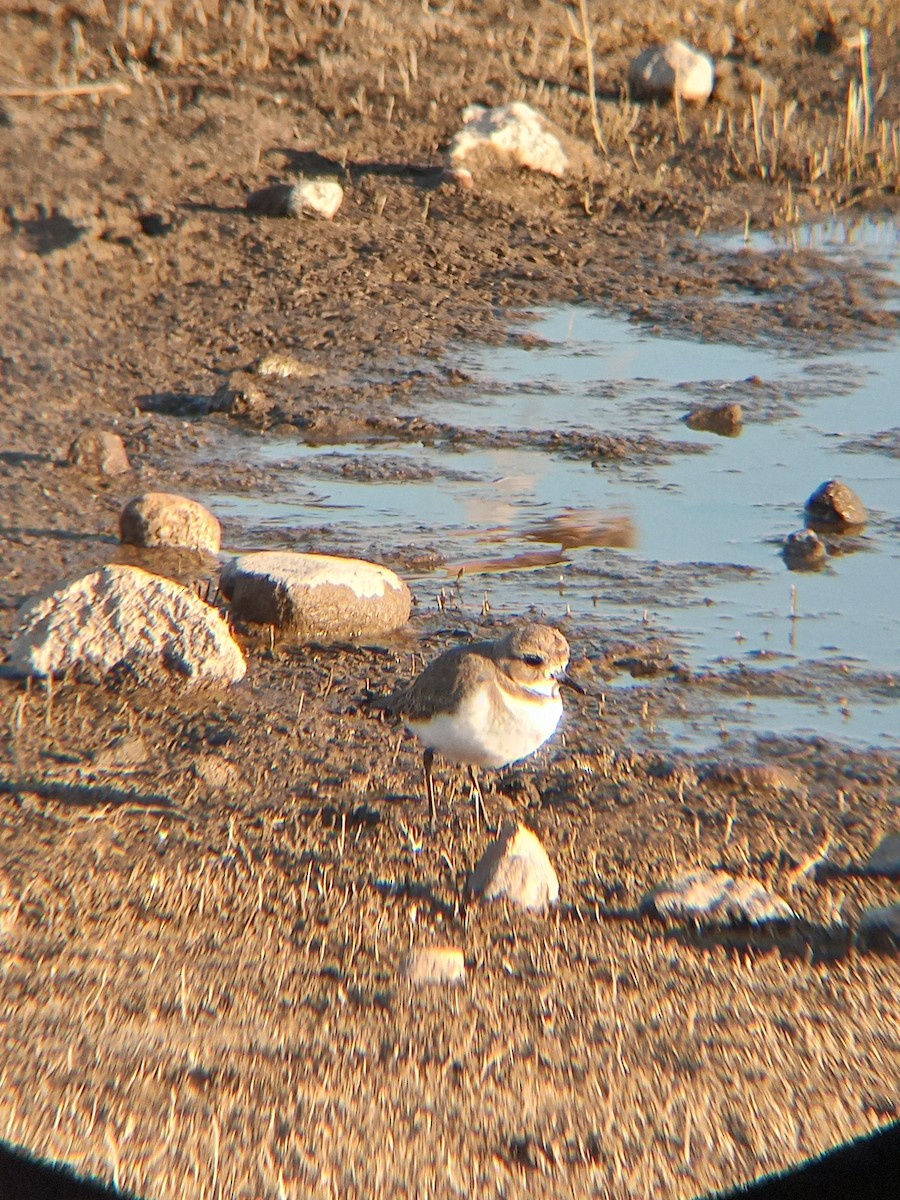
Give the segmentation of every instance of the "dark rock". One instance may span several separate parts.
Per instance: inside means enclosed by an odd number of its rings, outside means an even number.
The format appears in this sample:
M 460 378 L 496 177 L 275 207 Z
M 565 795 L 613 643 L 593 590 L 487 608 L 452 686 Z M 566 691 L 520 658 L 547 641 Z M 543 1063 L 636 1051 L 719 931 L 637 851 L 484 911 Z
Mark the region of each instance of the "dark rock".
M 814 527 L 820 526 L 838 530 L 862 526 L 868 520 L 866 510 L 858 496 L 849 487 L 838 480 L 832 479 L 821 484 L 808 499 L 805 507 L 808 524 Z
M 792 533 L 786 538 L 782 548 L 782 555 L 789 569 L 794 570 L 815 570 L 822 566 L 827 557 L 825 545 L 814 531 L 810 529 L 804 529 Z

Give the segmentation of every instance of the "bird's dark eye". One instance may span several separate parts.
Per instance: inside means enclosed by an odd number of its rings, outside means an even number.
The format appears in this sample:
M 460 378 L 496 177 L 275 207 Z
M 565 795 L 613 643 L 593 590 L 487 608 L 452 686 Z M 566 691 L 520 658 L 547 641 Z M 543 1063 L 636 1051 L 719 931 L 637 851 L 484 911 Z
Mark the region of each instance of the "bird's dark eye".
M 523 660 L 526 664 L 534 667 L 538 667 L 544 665 L 544 660 L 542 656 L 535 654 L 526 654 L 522 656 Z

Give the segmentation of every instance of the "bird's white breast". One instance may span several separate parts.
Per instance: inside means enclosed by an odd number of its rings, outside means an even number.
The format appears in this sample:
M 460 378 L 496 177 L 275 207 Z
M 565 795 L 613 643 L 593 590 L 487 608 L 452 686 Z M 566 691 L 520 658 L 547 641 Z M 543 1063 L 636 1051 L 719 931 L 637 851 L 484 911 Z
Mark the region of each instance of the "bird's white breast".
M 427 719 L 409 719 L 407 724 L 426 746 L 450 761 L 486 767 L 501 767 L 526 757 L 538 749 L 556 730 L 562 714 L 562 703 L 558 693 L 546 695 L 541 692 L 531 699 L 501 688 L 493 692 L 503 700 L 500 704 L 493 702 L 490 687 L 486 685 L 463 697 L 457 711 L 438 713 Z

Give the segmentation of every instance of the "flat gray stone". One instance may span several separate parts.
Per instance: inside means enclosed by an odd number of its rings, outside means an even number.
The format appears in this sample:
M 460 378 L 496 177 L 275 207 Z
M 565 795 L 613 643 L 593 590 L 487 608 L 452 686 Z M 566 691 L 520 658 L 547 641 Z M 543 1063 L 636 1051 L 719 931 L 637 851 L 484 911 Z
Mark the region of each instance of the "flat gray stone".
M 419 947 L 411 950 L 403 965 L 403 974 L 412 983 L 418 986 L 444 984 L 456 984 L 465 982 L 465 965 L 463 951 L 449 947 Z
M 112 477 L 120 475 L 130 470 L 130 464 L 124 444 L 119 435 L 105 431 L 81 433 L 71 444 L 67 456 L 67 462 L 87 473 Z
M 649 47 L 639 53 L 632 61 L 628 69 L 628 85 L 630 93 L 635 99 L 664 101 L 673 99 L 677 95 L 683 101 L 702 103 L 709 99 L 714 86 L 714 68 L 712 59 L 680 40 L 676 39 L 667 44 Z
M 241 679 L 246 671 L 245 659 L 221 616 L 189 590 L 171 581 L 131 566 L 106 566 L 26 603 L 17 614 L 8 658 L 13 669 L 23 675 L 48 676 L 79 666 L 90 666 L 104 673 L 124 663 L 138 679 L 163 678 L 193 684 L 228 684 Z
M 120 514 L 120 539 L 124 543 L 146 548 L 179 547 L 217 554 L 221 544 L 221 526 L 216 517 L 199 502 L 176 494 L 161 492 L 151 492 L 134 498 L 125 505 Z
M 474 869 L 468 883 L 468 893 L 488 902 L 502 898 L 525 910 L 542 913 L 558 901 L 559 895 L 559 881 L 548 855 L 538 837 L 523 825 L 505 821 L 498 838 L 489 845 Z
M 857 933 L 857 941 L 862 947 L 875 946 L 897 947 L 900 943 L 900 902 L 885 907 L 868 909 L 862 915 Z
M 306 640 L 337 640 L 381 634 L 401 627 L 408 621 L 411 608 L 411 595 L 408 587 L 395 573 L 382 566 L 356 559 L 292 552 L 265 551 L 236 557 L 223 566 L 220 577 L 220 590 L 230 601 L 235 616 L 248 622 L 273 625 Z
M 755 925 L 793 920 L 796 916 L 786 902 L 768 892 L 759 882 L 752 880 L 736 880 L 725 872 L 702 870 L 684 875 L 660 885 L 645 896 L 641 903 L 641 910 L 658 916 L 688 919 L 702 924 L 727 925 L 747 923 Z
M 871 853 L 864 867 L 865 873 L 888 876 L 894 878 L 900 877 L 900 831 L 887 834 Z

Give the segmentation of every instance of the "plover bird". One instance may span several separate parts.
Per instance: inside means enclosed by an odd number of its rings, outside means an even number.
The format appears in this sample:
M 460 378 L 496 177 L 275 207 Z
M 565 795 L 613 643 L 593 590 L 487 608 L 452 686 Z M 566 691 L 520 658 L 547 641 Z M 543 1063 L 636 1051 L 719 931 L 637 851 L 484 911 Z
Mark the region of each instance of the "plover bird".
M 478 767 L 500 768 L 530 756 L 552 736 L 563 714 L 560 684 L 583 690 L 566 676 L 570 645 L 557 629 L 533 622 L 514 629 L 501 638 L 453 648 L 440 655 L 412 683 L 392 696 L 389 707 L 403 716 L 407 726 L 424 745 L 423 766 L 431 824 L 435 823 L 436 809 L 432 769 L 435 752 L 450 762 L 467 765 L 475 797 L 477 821 L 485 809 L 477 772 Z

